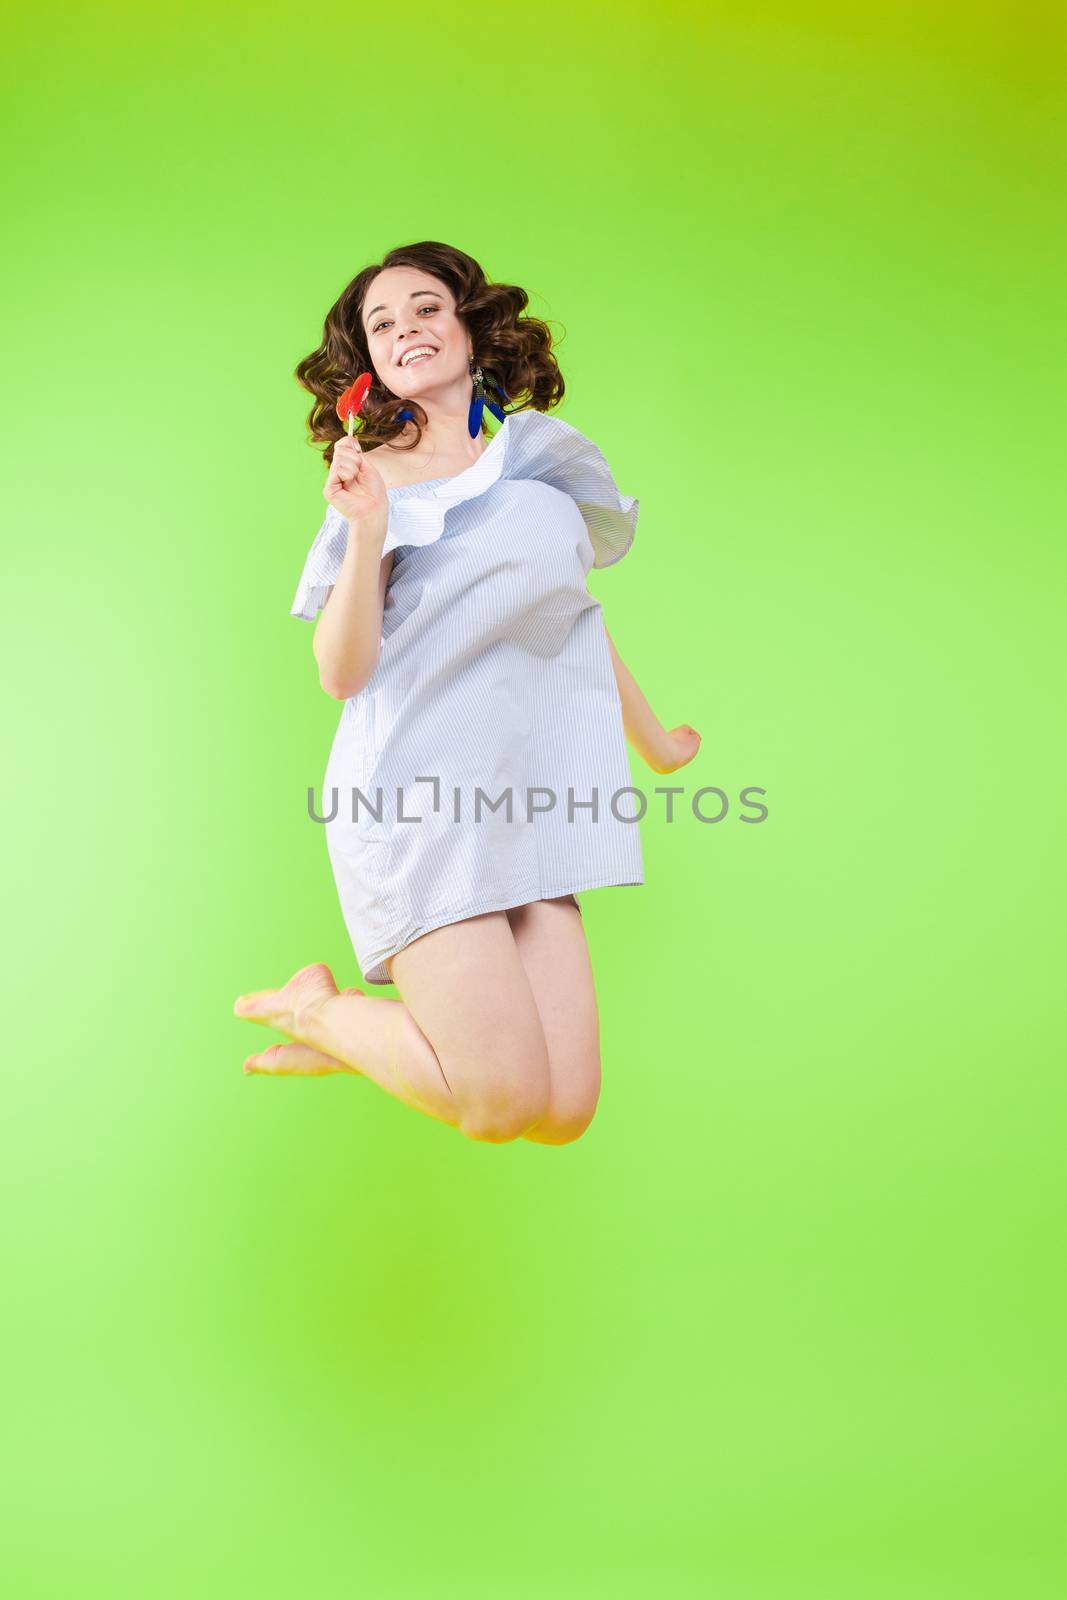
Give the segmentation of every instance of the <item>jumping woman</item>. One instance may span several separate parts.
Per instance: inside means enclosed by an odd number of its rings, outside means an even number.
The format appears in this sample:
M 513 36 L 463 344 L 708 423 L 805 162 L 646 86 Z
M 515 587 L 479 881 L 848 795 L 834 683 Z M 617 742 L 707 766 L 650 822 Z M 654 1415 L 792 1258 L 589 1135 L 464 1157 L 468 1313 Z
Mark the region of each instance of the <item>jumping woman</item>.
M 425 242 L 392 251 L 352 279 L 326 318 L 321 346 L 297 366 L 296 377 L 316 399 L 308 420 L 312 442 L 325 442 L 327 514 L 308 554 L 290 614 L 316 623 L 313 644 L 322 689 L 344 704 L 323 783 L 326 841 L 346 926 L 366 985 L 395 985 L 400 1000 L 337 987 L 329 967 L 314 963 L 279 988 L 242 995 L 234 1012 L 289 1036 L 244 1062 L 247 1073 L 308 1075 L 351 1073 L 372 1079 L 400 1101 L 479 1140 L 563 1144 L 577 1139 L 593 1118 L 601 1083 L 598 1011 L 578 892 L 645 882 L 626 740 L 657 775 L 692 761 L 701 738 L 688 724 L 664 730 L 611 641 L 586 574 L 619 561 L 632 545 L 640 502 L 620 493 L 597 445 L 550 411 L 565 389 L 546 323 L 523 315 L 529 296 L 518 286 L 490 283 L 473 258 L 442 243 Z M 365 371 L 373 380 L 355 435 L 347 436 L 335 409 L 339 396 Z M 489 435 L 486 410 L 502 423 Z

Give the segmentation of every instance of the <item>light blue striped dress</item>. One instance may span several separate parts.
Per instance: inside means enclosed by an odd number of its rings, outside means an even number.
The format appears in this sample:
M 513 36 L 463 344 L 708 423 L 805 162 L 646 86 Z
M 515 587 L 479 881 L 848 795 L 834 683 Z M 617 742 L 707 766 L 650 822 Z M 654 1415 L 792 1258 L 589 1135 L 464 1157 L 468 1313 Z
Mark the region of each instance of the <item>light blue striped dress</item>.
M 600 604 L 585 587 L 588 570 L 620 561 L 632 545 L 640 502 L 620 493 L 598 447 L 561 418 L 531 410 L 510 413 L 477 461 L 458 475 L 392 488 L 384 553 L 396 551 L 383 611 L 382 647 L 376 669 L 363 689 L 345 702 L 324 778 L 321 812 L 344 920 L 366 983 L 388 984 L 387 959 L 426 932 L 476 915 L 600 887 L 644 883 L 642 853 L 620 703 Z M 314 621 L 339 573 L 347 542 L 348 521 L 331 506 L 306 561 L 290 614 Z

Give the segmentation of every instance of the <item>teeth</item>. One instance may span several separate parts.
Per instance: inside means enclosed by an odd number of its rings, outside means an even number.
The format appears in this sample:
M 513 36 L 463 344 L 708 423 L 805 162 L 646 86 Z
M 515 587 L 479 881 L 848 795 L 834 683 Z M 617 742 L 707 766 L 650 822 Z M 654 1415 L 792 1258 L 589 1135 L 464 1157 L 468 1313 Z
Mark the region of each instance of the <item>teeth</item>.
M 424 359 L 430 359 L 437 352 L 427 347 L 421 347 L 423 353 L 416 351 L 405 355 L 400 362 L 403 367 L 410 364 L 417 360 Z

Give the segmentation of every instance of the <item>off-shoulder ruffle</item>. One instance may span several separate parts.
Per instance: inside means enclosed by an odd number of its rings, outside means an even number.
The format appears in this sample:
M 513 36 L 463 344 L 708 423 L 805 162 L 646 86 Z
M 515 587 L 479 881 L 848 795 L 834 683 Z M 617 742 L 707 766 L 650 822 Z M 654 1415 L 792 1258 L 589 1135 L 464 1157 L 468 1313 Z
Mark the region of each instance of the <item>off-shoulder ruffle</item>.
M 621 494 L 605 457 L 595 443 L 561 418 L 540 412 L 515 413 L 508 421 L 522 424 L 510 441 L 507 476 L 514 479 L 535 478 L 568 494 L 574 499 L 586 525 L 594 556 L 594 566 L 600 568 L 616 564 L 631 548 L 636 530 L 640 503 L 638 498 Z
M 501 479 L 536 479 L 560 490 L 573 498 L 585 523 L 596 568 L 614 565 L 627 554 L 634 540 L 640 501 L 619 492 L 609 465 L 597 445 L 559 417 L 531 410 L 509 414 L 477 461 L 456 476 L 389 488 L 389 518 L 382 556 L 401 546 L 425 546 L 442 536 L 448 510 L 485 492 Z M 313 621 L 339 576 L 347 544 L 348 521 L 331 505 L 308 554 L 290 614 Z
M 389 488 L 390 510 L 383 556 L 400 545 L 421 546 L 434 542 L 443 532 L 446 514 L 449 509 L 486 492 L 504 475 L 515 416 L 508 416 L 476 462 L 456 476 Z

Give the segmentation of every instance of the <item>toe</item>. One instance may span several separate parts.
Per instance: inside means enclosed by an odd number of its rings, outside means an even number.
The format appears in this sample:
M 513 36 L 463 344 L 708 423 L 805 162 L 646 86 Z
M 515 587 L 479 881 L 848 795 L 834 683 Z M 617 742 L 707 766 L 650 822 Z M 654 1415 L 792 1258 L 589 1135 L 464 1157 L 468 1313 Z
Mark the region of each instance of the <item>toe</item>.
M 270 1008 L 266 1002 L 277 992 L 273 990 L 266 990 L 249 993 L 238 997 L 234 1004 L 234 1014 L 241 1016 L 255 1016 Z
M 290 981 L 291 983 L 308 984 L 315 986 L 327 986 L 335 991 L 337 987 L 332 972 L 329 966 L 324 963 L 312 963 L 299 970 Z
M 255 1053 L 246 1058 L 244 1065 L 246 1071 L 256 1071 L 265 1072 L 276 1071 L 285 1066 L 285 1059 L 282 1053 L 286 1047 L 282 1045 L 273 1045 L 263 1051 Z
M 247 1058 L 243 1066 L 246 1073 L 261 1073 L 273 1075 L 303 1075 L 320 1076 L 351 1071 L 346 1065 L 324 1053 L 298 1042 L 289 1042 L 274 1045 Z

